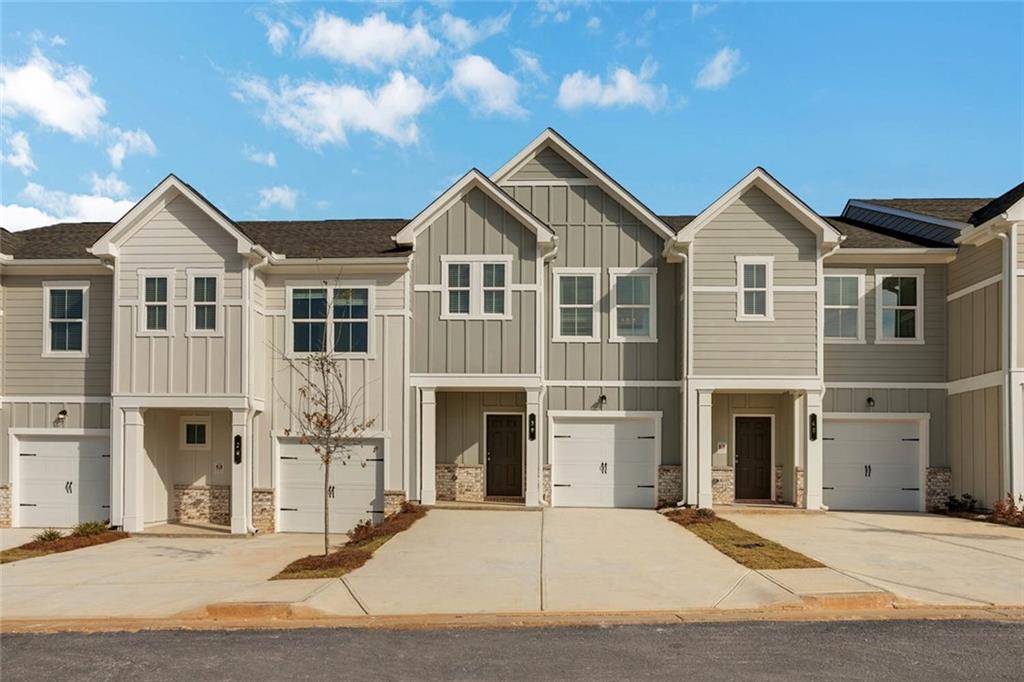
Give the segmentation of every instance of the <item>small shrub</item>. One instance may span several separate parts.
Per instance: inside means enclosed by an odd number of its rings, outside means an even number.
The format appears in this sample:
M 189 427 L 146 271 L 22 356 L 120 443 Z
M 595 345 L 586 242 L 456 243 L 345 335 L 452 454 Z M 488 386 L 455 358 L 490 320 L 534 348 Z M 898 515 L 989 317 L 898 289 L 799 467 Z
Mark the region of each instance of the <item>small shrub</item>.
M 374 526 L 371 520 L 364 520 L 348 532 L 349 537 L 351 542 L 356 543 L 367 539 L 373 536 Z
M 46 528 L 34 536 L 33 539 L 36 542 L 50 542 L 58 540 L 63 537 L 63 533 L 59 530 L 55 528 Z
M 107 524 L 99 521 L 89 521 L 80 523 L 73 528 L 70 536 L 83 537 L 95 535 L 105 532 L 107 529 Z
M 977 505 L 977 500 L 969 494 L 965 493 L 958 497 L 951 495 L 948 499 L 946 505 L 947 510 L 951 512 L 966 513 L 970 513 L 975 512 Z
M 1006 497 L 996 502 L 992 505 L 992 514 L 991 519 L 995 522 L 1015 526 L 1024 526 L 1024 509 L 1019 508 L 1015 502 L 1011 494 L 1008 493 Z

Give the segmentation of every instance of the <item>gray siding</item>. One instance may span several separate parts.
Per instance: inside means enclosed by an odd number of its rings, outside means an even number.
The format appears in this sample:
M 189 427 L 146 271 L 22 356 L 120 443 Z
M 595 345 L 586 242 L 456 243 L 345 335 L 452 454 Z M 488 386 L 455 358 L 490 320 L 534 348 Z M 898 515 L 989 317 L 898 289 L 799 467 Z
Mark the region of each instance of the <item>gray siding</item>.
M 74 429 L 104 429 L 110 427 L 110 402 L 86 403 L 72 399 L 60 402 L 19 401 L 13 402 L 5 399 L 0 412 L 0 483 L 9 481 L 9 428 L 53 428 L 58 412 L 65 409 L 67 413 L 65 428 Z
M 948 379 L 952 381 L 995 371 L 1002 367 L 1002 285 L 997 283 L 948 302 Z
M 866 269 L 865 282 L 865 344 L 837 344 L 825 343 L 825 382 L 849 381 L 908 382 L 941 382 L 946 380 L 946 279 L 945 266 L 938 265 L 924 267 L 924 344 L 875 344 L 876 327 L 875 269 L 861 265 L 850 265 L 843 268 Z M 883 269 L 897 269 L 908 266 L 894 265 Z
M 1002 488 L 1003 473 L 1002 440 L 1002 398 L 1000 386 L 949 396 L 949 411 L 948 432 L 952 478 L 952 495 L 967 493 L 977 498 L 982 506 L 989 507 L 1008 492 Z
M 456 463 L 470 465 L 484 465 L 483 421 L 485 412 L 512 412 L 525 413 L 525 392 L 447 392 L 443 391 L 436 394 L 436 416 L 437 432 L 436 461 L 440 464 Z
M 962 245 L 958 251 L 956 259 L 948 267 L 948 289 L 951 294 L 989 278 L 1001 274 L 1003 270 L 1003 249 L 1001 240 L 993 239 L 980 246 L 970 245 Z
M 533 374 L 539 370 L 536 348 L 537 319 L 536 290 L 512 290 L 508 304 L 512 320 L 441 320 L 444 291 L 413 291 L 413 373 L 440 373 Z M 413 265 L 413 284 L 440 285 L 442 281 L 441 255 L 512 255 L 511 284 L 534 285 L 537 281 L 537 247 L 535 234 L 479 190 L 473 189 L 417 236 Z
M 552 149 L 546 147 L 514 173 L 509 179 L 516 182 L 527 181 L 544 181 L 574 179 L 580 179 L 586 177 L 579 169 Z

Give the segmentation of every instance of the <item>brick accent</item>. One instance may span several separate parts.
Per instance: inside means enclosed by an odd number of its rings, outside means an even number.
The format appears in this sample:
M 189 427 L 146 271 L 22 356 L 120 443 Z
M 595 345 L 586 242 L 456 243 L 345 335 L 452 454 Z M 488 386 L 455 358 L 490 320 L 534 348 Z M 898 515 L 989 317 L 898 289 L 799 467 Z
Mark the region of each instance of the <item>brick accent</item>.
M 776 465 L 774 473 L 774 502 L 782 502 L 784 498 L 783 489 L 783 467 L 780 465 Z
M 682 482 L 681 466 L 677 465 L 660 465 L 658 469 L 657 492 L 657 500 L 656 505 L 658 508 L 670 506 L 675 506 L 682 498 L 681 486 Z
M 484 500 L 484 465 L 450 464 L 435 464 L 435 473 L 436 495 L 438 501 L 464 501 L 479 502 Z
M 806 505 L 806 494 L 805 473 L 803 468 L 797 466 L 796 473 L 796 495 L 795 506 L 799 508 L 804 508 Z
M 252 521 L 253 525 L 258 531 L 269 533 L 275 532 L 275 491 L 272 489 L 264 489 L 254 488 L 252 492 Z
M 406 500 L 405 492 L 402 490 L 386 490 L 384 493 L 384 511 L 385 517 L 389 516 L 400 511 L 402 506 Z
M 735 486 L 734 471 L 732 467 L 724 466 L 714 466 L 712 469 L 712 500 L 713 504 L 730 504 L 734 502 L 735 498 Z
M 0 528 L 11 528 L 11 508 L 10 510 L 11 497 L 10 484 L 0 484 Z
M 547 505 L 551 505 L 551 464 L 543 465 L 542 484 L 542 502 Z
M 231 525 L 230 508 L 231 486 L 196 486 L 174 485 L 175 501 L 175 516 L 179 522 L 193 522 L 208 523 L 220 525 Z
M 926 509 L 930 511 L 945 510 L 948 498 L 952 493 L 952 476 L 950 467 L 928 467 L 926 474 Z

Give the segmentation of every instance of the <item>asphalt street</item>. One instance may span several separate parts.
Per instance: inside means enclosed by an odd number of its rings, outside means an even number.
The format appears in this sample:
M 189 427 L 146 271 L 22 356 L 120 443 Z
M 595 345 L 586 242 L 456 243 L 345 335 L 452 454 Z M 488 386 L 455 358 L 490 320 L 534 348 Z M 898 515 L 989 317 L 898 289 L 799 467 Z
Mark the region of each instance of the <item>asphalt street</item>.
M 818 622 L 682 624 L 678 625 L 415 631 L 352 629 L 225 631 L 158 631 L 133 633 L 10 635 L 0 638 L 0 673 L 5 682 L 24 680 L 304 680 L 308 679 L 485 680 L 675 680 L 857 680 L 878 679 L 919 680 L 1020 680 L 1024 663 L 1024 625 L 981 621 L 886 621 L 882 622 Z

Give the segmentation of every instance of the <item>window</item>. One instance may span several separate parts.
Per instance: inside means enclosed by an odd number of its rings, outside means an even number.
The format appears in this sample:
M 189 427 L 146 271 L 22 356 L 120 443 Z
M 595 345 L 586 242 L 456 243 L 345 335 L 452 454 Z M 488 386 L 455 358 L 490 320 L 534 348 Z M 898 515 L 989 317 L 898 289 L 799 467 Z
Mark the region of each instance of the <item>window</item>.
M 210 450 L 209 438 L 210 430 L 210 421 L 208 417 L 197 417 L 191 416 L 181 418 L 181 449 L 190 450 Z
M 448 313 L 452 315 L 469 315 L 471 287 L 470 276 L 470 263 L 449 263 L 447 267 Z
M 652 268 L 622 270 L 610 268 L 612 297 L 614 309 L 611 318 L 611 326 L 610 341 L 615 342 L 656 342 L 656 270 Z
M 738 311 L 737 320 L 773 320 L 772 274 L 773 266 L 773 259 L 765 257 L 736 257 L 737 267 L 738 296 L 737 305 Z
M 898 270 L 885 272 L 876 272 L 875 296 L 876 300 L 876 343 L 923 343 L 923 270 Z
M 600 276 L 598 271 L 577 270 L 572 268 L 555 270 L 557 305 L 557 315 L 555 341 L 598 341 L 600 337 L 599 321 L 596 314 L 598 281 Z
M 168 279 L 164 277 L 144 277 L 145 324 L 146 331 L 166 331 L 168 327 L 168 299 L 167 295 Z
M 80 356 L 87 356 L 87 330 L 88 282 L 54 282 L 44 283 L 45 333 L 43 355 Z
M 221 331 L 220 321 L 218 311 L 218 303 L 221 287 L 221 273 L 216 271 L 197 271 L 191 270 L 187 272 L 190 301 L 189 306 L 189 333 L 199 335 L 219 335 Z
M 365 288 L 337 288 L 333 290 L 334 351 L 341 353 L 366 353 L 368 349 L 369 321 L 369 290 Z
M 505 309 L 505 289 L 506 267 L 504 263 L 483 263 L 483 315 L 504 315 Z
M 463 256 L 441 256 L 443 302 L 440 319 L 510 319 L 509 308 L 511 285 L 509 278 L 512 257 L 501 255 L 467 255 Z
M 864 289 L 864 271 L 834 271 L 824 276 L 824 337 L 831 343 L 864 343 L 864 316 L 863 311 Z
M 303 289 L 292 289 L 292 319 L 293 339 L 292 350 L 297 353 L 322 352 L 326 346 L 327 316 L 326 289 Z
M 373 300 L 373 291 L 371 286 L 346 286 L 342 287 L 289 287 L 291 302 L 290 315 L 292 332 L 290 342 L 290 352 L 297 354 L 323 351 L 329 348 L 335 353 L 354 354 L 369 354 L 371 346 L 371 324 Z

